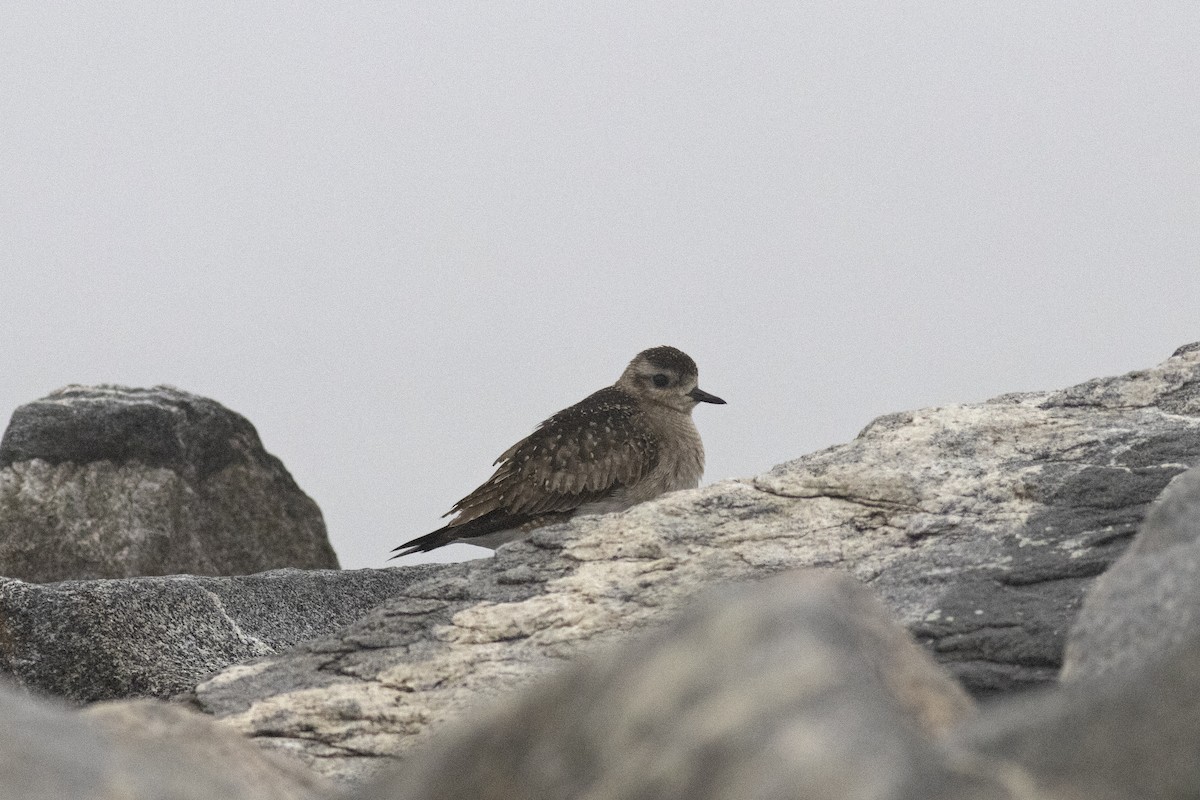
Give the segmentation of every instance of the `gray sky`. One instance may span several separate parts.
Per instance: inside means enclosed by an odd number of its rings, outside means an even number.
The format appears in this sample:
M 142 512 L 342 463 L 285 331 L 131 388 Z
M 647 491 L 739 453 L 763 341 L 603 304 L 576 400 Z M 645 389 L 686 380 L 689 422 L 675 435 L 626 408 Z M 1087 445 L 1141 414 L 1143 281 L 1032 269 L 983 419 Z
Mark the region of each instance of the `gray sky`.
M 1200 3 L 1084 2 L 743 3 L 438 3 L 3 4 L 0 21 L 0 414 L 67 383 L 170 384 L 215 398 L 247 416 L 321 508 L 344 567 L 382 566 L 391 547 L 441 525 L 440 514 L 490 474 L 492 459 L 546 416 L 611 382 L 639 349 L 673 343 L 699 361 L 702 386 L 730 402 L 695 411 L 708 451 L 707 481 L 755 474 L 792 457 L 848 439 L 879 413 L 1061 386 L 1155 364 L 1200 333 Z

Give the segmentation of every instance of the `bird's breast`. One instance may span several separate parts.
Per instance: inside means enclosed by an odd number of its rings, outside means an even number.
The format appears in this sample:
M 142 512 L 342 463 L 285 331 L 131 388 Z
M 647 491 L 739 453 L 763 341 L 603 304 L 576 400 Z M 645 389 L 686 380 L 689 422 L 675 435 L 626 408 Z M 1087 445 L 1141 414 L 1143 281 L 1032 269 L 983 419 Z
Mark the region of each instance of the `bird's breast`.
M 704 468 L 704 450 L 699 433 L 689 415 L 672 412 L 653 420 L 657 435 L 657 460 L 654 467 L 636 483 L 626 488 L 618 495 L 626 508 L 668 492 L 698 487 Z

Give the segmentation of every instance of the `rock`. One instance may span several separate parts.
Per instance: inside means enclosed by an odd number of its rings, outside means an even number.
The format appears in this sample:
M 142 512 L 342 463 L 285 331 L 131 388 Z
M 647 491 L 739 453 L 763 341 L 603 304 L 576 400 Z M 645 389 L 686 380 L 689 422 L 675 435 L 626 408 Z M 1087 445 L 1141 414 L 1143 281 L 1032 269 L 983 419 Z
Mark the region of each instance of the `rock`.
M 400 769 L 354 797 L 363 800 L 391 798 L 510 800 L 526 798 L 591 798 L 598 800 L 761 798 L 882 798 L 910 796 L 906 786 L 935 782 L 978 795 L 998 791 L 991 781 L 960 770 L 942 758 L 934 739 L 973 712 L 970 700 L 857 581 L 841 573 L 811 569 L 721 593 L 682 614 L 664 630 L 590 657 L 527 689 L 480 720 L 469 720 L 453 735 L 429 743 Z
M 1194 630 L 1189 641 L 1164 654 L 1152 655 L 1136 667 L 1066 684 L 1061 690 L 1044 691 L 992 708 L 955 734 L 962 748 L 1003 765 L 1006 772 L 1023 775 L 1022 783 L 1036 788 L 1036 797 L 1100 800 L 1183 800 L 1196 797 L 1200 779 L 1200 633 Z
M 1066 631 L 1087 585 L 1125 549 L 1150 502 L 1174 476 L 1200 460 L 1200 346 L 1190 346 L 1153 369 L 1092 381 L 1062 391 L 1009 395 L 984 403 L 895 414 L 872 422 L 854 441 L 782 465 L 763 475 L 665 496 L 620 514 L 580 519 L 536 532 L 528 541 L 501 547 L 494 559 L 437 567 L 394 598 L 339 633 L 219 674 L 196 688 L 196 703 L 268 746 L 294 752 L 321 773 L 352 783 L 419 744 L 427 735 L 500 693 L 522 686 L 584 652 L 656 625 L 689 605 L 697 592 L 715 585 L 759 579 L 796 567 L 835 566 L 868 583 L 905 625 L 976 695 L 987 696 L 1052 682 L 1060 665 Z
M 0 797 L 27 800 L 295 800 L 310 800 L 332 796 L 328 785 L 305 770 L 265 753 L 221 724 L 177 706 L 147 701 L 97 706 L 82 714 L 0 685 L 0 713 L 5 723 L 0 730 Z
M 307 571 L 283 570 L 229 578 L 182 576 L 35 584 L 0 578 L 0 670 L 38 691 L 80 701 L 149 696 L 163 698 L 189 690 L 206 675 L 254 657 L 268 655 L 314 637 L 329 635 L 420 578 L 427 569 L 412 570 Z
M 0 574 L 32 582 L 185 573 L 204 575 L 248 574 L 281 567 L 338 568 L 318 506 L 300 490 L 280 461 L 266 452 L 250 422 L 214 401 L 168 387 L 137 389 L 112 386 L 70 386 L 16 410 L 0 444 Z
M 1063 681 L 1088 681 L 1111 674 L 1131 675 L 1145 664 L 1179 647 L 1200 632 L 1200 469 L 1193 469 L 1176 477 L 1154 505 L 1132 547 L 1090 588 L 1081 611 L 1070 632 L 1062 674 Z

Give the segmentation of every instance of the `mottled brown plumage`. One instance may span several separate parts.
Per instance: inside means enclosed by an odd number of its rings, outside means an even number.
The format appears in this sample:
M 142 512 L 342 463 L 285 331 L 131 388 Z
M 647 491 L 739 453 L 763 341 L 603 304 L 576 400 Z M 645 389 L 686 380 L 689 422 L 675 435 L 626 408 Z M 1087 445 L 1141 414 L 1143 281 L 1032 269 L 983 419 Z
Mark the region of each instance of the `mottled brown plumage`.
M 531 530 L 582 513 L 603 513 L 620 510 L 672 490 L 696 487 L 703 470 L 703 447 L 690 415 L 698 402 L 722 403 L 726 402 L 697 388 L 697 370 L 693 359 L 677 349 L 664 346 L 645 350 L 633 359 L 615 384 L 600 390 L 544 421 L 531 435 L 513 445 L 496 460 L 497 470 L 487 481 L 452 507 L 453 520 L 445 527 L 395 548 L 397 555 L 428 551 L 459 540 L 493 547 L 519 537 Z

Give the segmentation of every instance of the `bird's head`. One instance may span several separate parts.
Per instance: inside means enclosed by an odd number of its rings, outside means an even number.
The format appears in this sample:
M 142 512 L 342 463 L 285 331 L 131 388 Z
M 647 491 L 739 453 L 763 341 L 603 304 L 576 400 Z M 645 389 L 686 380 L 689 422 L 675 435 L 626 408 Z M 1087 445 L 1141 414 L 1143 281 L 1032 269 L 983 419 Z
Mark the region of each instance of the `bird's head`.
M 659 404 L 689 414 L 699 402 L 725 404 L 724 400 L 702 390 L 697 386 L 698 374 L 696 365 L 692 358 L 678 349 L 668 346 L 660 346 L 640 352 L 627 366 L 616 385 L 643 400 Z

